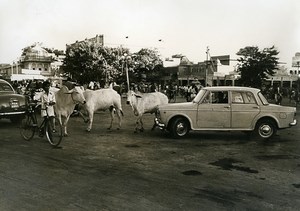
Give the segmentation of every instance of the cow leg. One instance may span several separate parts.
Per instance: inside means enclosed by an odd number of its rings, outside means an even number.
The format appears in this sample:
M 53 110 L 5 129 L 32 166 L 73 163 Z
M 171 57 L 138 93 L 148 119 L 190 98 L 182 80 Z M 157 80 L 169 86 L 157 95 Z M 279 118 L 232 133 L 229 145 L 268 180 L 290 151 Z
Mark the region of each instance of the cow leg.
M 67 124 L 69 120 L 70 116 L 69 114 L 65 119 L 63 126 L 64 130 L 64 136 L 68 136 L 67 128 Z
M 121 115 L 121 110 L 120 109 L 116 109 L 118 119 L 119 123 L 119 127 L 117 129 L 118 131 L 121 127 L 122 118 Z
M 93 117 L 94 114 L 93 111 L 88 111 L 89 119 L 88 126 L 86 130 L 88 131 L 86 132 L 90 132 L 92 127 Z
M 143 123 L 142 117 L 141 115 L 140 121 L 141 127 L 140 128 L 140 132 L 144 132 Z
M 136 133 L 140 131 L 142 131 L 140 127 L 142 127 L 140 125 L 142 124 L 141 120 L 142 116 L 140 114 L 137 118 L 136 123 L 136 125 L 134 133 Z
M 151 131 L 155 131 L 154 130 L 156 127 L 156 123 L 154 121 L 153 127 L 152 125 Z
M 114 108 L 112 105 L 109 109 L 111 117 L 111 121 L 110 126 L 106 129 L 110 130 L 112 127 L 113 122 L 114 118 Z
M 62 115 L 57 115 L 57 117 L 59 121 L 59 122 L 62 126 L 64 132 L 64 136 L 66 133 L 66 128 L 64 123 L 62 119 L 63 119 Z M 55 124 L 54 123 L 54 125 L 55 125 Z M 54 127 L 54 129 L 55 129 L 55 128 Z
M 84 123 L 88 123 L 89 122 L 89 118 L 86 119 L 85 115 L 80 111 L 78 111 L 78 112 L 80 116 L 84 121 Z
M 139 123 L 140 119 L 139 121 L 140 117 L 141 116 L 138 116 L 136 121 L 136 125 L 134 133 L 137 133 L 139 130 Z

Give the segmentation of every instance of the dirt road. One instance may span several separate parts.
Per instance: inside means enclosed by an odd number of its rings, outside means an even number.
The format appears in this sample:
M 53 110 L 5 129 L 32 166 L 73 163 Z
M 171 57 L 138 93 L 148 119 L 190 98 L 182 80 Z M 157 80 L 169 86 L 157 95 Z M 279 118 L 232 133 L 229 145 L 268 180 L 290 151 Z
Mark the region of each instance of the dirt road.
M 123 102 L 124 118 L 122 130 L 113 129 L 108 132 L 109 118 L 108 112 L 100 112 L 95 115 L 94 126 L 90 133 L 85 132 L 85 125 L 80 117 L 73 117 L 70 121 L 69 136 L 62 141 L 62 148 L 52 149 L 45 139 L 41 139 L 37 135 L 30 143 L 22 140 L 17 127 L 5 120 L 0 120 L 0 210 L 298 210 L 300 205 L 300 164 L 299 125 L 293 128 L 279 132 L 272 142 L 266 142 L 250 139 L 244 134 L 240 132 L 205 132 L 191 133 L 187 138 L 180 140 L 174 140 L 159 130 L 149 131 L 153 123 L 153 116 L 146 114 L 145 121 L 146 132 L 134 134 L 135 119 L 130 107 Z

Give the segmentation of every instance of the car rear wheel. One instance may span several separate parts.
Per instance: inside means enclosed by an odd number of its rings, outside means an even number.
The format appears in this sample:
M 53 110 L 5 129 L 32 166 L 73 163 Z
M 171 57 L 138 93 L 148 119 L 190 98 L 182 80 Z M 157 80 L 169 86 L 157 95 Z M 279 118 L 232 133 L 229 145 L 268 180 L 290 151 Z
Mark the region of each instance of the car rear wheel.
M 188 121 L 186 119 L 182 118 L 177 118 L 173 120 L 171 124 L 170 131 L 171 135 L 175 138 L 179 138 L 183 137 L 187 135 L 189 131 L 190 130 Z
M 267 139 L 271 138 L 276 134 L 277 130 L 276 126 L 273 121 L 269 120 L 261 120 L 257 123 L 256 128 L 256 133 L 260 138 Z

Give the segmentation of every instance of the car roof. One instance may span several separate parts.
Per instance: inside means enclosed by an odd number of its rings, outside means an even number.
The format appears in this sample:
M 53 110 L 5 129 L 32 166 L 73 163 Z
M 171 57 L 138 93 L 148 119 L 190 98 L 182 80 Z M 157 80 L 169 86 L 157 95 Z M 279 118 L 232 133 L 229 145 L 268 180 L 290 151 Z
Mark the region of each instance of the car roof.
M 212 91 L 217 91 L 221 90 L 226 91 L 226 90 L 229 91 L 229 90 L 234 91 L 245 91 L 258 92 L 261 90 L 259 89 L 250 87 L 234 86 L 215 86 L 211 87 L 205 87 L 201 88 L 204 89 Z

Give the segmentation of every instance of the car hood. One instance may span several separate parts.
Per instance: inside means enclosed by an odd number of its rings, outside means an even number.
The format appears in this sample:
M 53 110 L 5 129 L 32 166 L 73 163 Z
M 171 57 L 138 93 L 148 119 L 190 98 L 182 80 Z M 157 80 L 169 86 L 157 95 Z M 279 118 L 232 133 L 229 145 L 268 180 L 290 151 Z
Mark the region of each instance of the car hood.
M 178 110 L 187 109 L 193 106 L 196 103 L 190 102 L 185 102 L 181 103 L 172 103 L 161 105 L 159 105 L 159 110 Z

